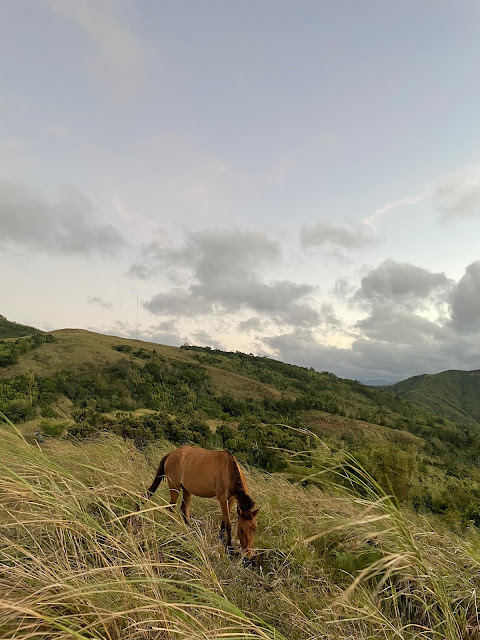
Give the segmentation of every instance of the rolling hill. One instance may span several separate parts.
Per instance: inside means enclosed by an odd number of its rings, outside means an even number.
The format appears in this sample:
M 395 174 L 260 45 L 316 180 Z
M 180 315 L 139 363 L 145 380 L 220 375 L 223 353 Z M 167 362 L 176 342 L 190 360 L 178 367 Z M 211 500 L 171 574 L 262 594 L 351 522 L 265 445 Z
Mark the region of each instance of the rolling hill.
M 341 379 L 330 373 L 286 364 L 269 358 L 190 346 L 178 348 L 72 329 L 65 329 L 46 334 L 39 334 L 0 343 L 0 411 L 13 421 L 31 441 L 59 437 L 89 438 L 106 431 L 131 440 L 141 449 L 157 441 L 167 440 L 176 445 L 188 442 L 203 446 L 228 448 L 243 461 L 271 472 L 287 471 L 291 478 L 308 476 L 314 463 L 301 453 L 324 447 L 345 456 L 354 455 L 385 489 L 416 508 L 438 513 L 457 513 L 457 521 L 480 523 L 480 473 L 475 464 L 480 450 L 477 423 L 460 423 L 438 415 L 434 411 L 397 396 L 394 392 L 367 387 L 356 381 Z
M 455 370 L 451 370 L 432 375 L 426 374 L 413 377 L 388 387 L 392 391 L 398 396 L 422 406 L 448 419 L 461 424 L 480 425 L 480 370 L 469 371 Z

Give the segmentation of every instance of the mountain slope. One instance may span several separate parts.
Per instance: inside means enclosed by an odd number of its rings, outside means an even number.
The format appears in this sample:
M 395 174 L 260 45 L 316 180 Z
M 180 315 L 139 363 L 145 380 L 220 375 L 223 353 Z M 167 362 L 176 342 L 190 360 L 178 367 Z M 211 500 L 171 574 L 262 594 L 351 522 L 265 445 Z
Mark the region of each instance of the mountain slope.
M 480 371 L 449 370 L 438 374 L 416 376 L 387 387 L 398 396 L 425 407 L 441 416 L 461 424 L 480 425 Z
M 25 336 L 30 335 L 39 331 L 38 329 L 7 320 L 7 318 L 0 314 L 0 339 L 16 338 Z

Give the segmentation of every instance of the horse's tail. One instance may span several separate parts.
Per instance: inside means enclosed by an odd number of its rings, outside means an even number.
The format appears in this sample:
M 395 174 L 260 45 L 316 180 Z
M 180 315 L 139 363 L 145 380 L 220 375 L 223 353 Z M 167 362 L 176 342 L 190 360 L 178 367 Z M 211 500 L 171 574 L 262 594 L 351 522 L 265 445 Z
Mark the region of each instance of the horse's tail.
M 147 491 L 146 497 L 149 498 L 156 490 L 165 476 L 165 463 L 169 455 L 167 454 L 161 459 L 157 473 L 153 482 Z

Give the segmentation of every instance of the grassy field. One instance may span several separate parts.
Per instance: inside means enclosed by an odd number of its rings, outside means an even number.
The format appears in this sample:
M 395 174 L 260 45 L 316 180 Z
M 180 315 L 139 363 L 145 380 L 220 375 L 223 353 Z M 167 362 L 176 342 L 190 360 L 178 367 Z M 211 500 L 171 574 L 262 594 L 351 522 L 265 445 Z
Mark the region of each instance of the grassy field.
M 110 434 L 79 443 L 53 439 L 41 447 L 26 442 L 11 424 L 1 427 L 2 455 L 0 466 L 0 637 L 7 639 L 137 640 L 217 638 L 312 639 L 435 638 L 456 639 L 480 637 L 475 596 L 480 585 L 480 536 L 474 527 L 457 536 L 434 517 L 428 520 L 398 507 L 363 471 L 349 464 L 340 465 L 325 447 L 315 453 L 317 476 L 331 479 L 322 488 L 291 483 L 282 476 L 246 470 L 251 493 L 260 506 L 257 567 L 245 567 L 240 558 L 228 559 L 217 537 L 221 513 L 215 500 L 194 499 L 192 506 L 193 524 L 188 527 L 165 507 L 166 487 L 161 487 L 151 502 L 143 503 L 141 497 L 169 443 L 152 445 L 143 452 Z M 335 476 L 349 480 L 350 488 L 335 487 Z

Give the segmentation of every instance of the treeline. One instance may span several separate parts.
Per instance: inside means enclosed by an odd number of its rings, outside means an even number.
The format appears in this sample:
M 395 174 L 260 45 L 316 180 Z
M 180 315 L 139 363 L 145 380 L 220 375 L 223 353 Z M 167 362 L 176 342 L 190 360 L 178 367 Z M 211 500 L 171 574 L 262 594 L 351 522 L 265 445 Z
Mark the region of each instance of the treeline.
M 298 452 L 311 449 L 314 445 L 309 434 L 272 424 L 263 424 L 257 421 L 244 421 L 233 426 L 223 422 L 214 432 L 206 422 L 196 417 L 183 415 L 174 417 L 163 411 L 157 411 L 142 416 L 126 412 L 119 412 L 114 415 L 106 415 L 84 407 L 74 413 L 75 425 L 69 429 L 69 435 L 75 438 L 91 437 L 100 431 L 110 431 L 125 438 L 133 440 L 137 446 L 141 448 L 158 439 L 165 439 L 177 445 L 188 443 L 210 448 L 227 448 L 242 460 L 271 472 L 283 470 L 287 467 L 285 456 L 281 454 L 284 450 Z

